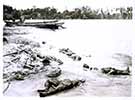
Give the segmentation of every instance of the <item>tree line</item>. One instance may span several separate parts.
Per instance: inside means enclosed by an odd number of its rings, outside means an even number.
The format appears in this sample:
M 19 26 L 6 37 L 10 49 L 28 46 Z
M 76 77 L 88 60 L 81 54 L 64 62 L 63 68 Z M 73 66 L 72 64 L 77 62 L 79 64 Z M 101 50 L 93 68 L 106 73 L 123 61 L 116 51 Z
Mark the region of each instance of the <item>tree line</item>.
M 53 7 L 38 8 L 37 9 L 34 5 L 33 8 L 23 9 L 25 10 L 19 10 L 15 9 L 12 7 L 7 5 L 3 5 L 3 20 L 7 20 L 11 19 L 13 20 L 18 19 L 22 16 L 24 16 L 26 20 L 27 19 L 132 19 L 132 14 L 133 8 L 131 7 L 124 8 L 120 7 L 121 8 L 115 8 L 110 10 L 106 9 L 107 10 L 99 9 L 95 9 L 97 10 L 92 9 L 88 6 L 84 6 L 80 8 L 76 8 L 71 11 L 67 10 L 61 11 L 63 12 L 57 11 L 59 10 Z

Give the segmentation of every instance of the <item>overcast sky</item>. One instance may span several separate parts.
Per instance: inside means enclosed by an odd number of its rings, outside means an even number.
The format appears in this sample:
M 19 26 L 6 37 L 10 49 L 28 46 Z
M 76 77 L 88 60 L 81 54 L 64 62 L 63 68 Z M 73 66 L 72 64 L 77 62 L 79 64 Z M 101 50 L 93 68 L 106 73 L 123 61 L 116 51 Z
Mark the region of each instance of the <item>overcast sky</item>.
M 50 6 L 48 7 L 54 7 L 60 9 L 58 10 L 63 10 L 67 9 L 72 10 L 74 8 L 79 7 L 86 6 L 86 5 L 91 7 L 92 8 L 105 8 L 103 9 L 112 8 L 123 7 L 132 6 L 133 4 L 133 0 L 3 0 L 3 4 L 10 5 L 14 7 L 14 8 L 21 9 L 31 8 L 35 5 L 37 7 L 42 8 Z

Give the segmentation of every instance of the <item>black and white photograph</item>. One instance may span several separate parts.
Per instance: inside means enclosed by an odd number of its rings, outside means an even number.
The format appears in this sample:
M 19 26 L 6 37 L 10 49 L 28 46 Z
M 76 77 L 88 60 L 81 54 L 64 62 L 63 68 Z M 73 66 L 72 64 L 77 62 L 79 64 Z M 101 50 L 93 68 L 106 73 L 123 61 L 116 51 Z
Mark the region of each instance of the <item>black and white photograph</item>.
M 132 43 L 133 27 L 132 23 L 133 15 L 133 9 L 132 0 L 3 0 L 3 23 L 1 23 L 3 26 L 3 51 L 2 55 L 3 67 L 2 73 L 3 79 L 3 86 L 2 91 L 4 97 L 37 97 L 41 98 L 52 97 L 74 97 L 78 96 L 85 97 L 132 97 Z

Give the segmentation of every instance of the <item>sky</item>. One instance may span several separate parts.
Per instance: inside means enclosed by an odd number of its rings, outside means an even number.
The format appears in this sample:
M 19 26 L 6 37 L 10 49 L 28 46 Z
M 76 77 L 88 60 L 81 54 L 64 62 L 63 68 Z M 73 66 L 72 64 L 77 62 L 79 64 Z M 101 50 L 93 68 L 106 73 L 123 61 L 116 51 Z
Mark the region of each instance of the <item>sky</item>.
M 103 8 L 103 9 L 112 8 L 125 7 L 133 5 L 133 0 L 3 0 L 3 4 L 9 5 L 12 6 L 17 9 L 22 9 L 33 8 L 31 7 L 35 6 L 39 8 L 50 7 L 54 7 L 61 11 L 66 10 L 64 9 L 72 10 L 77 7 L 88 6 L 89 6 L 94 9 Z

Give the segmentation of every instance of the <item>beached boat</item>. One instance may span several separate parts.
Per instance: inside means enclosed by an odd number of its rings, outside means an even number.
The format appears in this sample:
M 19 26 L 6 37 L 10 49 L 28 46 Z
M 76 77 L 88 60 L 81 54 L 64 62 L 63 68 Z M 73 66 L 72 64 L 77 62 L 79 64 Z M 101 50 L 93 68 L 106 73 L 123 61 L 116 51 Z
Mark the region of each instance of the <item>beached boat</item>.
M 7 26 L 11 26 L 9 27 L 14 26 L 29 26 L 41 28 L 46 28 L 54 30 L 60 28 L 58 27 L 64 28 L 62 25 L 65 23 L 63 22 L 58 22 L 58 20 L 53 20 L 49 21 L 43 21 L 33 22 L 35 21 L 31 22 L 25 22 L 21 23 L 20 21 L 15 22 L 9 21 L 5 21 L 6 25 Z

